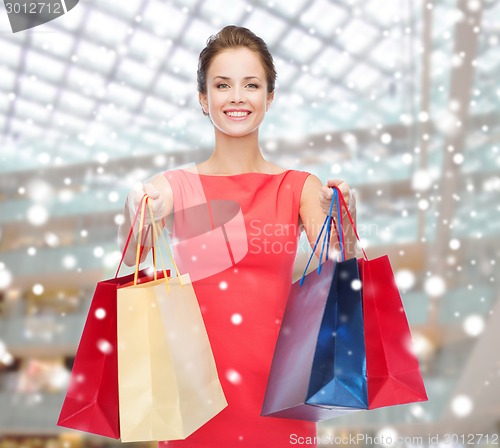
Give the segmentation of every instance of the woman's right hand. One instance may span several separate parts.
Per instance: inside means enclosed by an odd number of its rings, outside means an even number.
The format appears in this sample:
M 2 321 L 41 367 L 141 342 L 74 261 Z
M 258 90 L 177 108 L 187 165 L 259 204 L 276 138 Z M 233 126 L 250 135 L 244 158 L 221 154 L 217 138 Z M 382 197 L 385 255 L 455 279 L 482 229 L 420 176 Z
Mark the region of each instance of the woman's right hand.
M 144 196 L 147 195 L 153 212 L 153 218 L 159 225 L 159 221 L 167 217 L 173 211 L 173 193 L 170 185 L 166 178 L 163 174 L 153 176 L 147 183 L 138 183 L 127 195 L 124 212 L 124 221 L 119 228 L 119 244 L 122 251 L 123 249 L 136 213 Z M 125 255 L 124 261 L 127 266 L 131 266 L 135 264 L 136 258 L 136 240 L 140 226 L 138 223 L 134 226 L 132 240 L 129 245 Z M 149 215 L 149 210 L 146 210 L 145 223 L 147 225 L 151 224 L 151 219 Z M 150 248 L 146 246 L 141 260 L 145 258 Z
M 167 207 L 164 198 L 156 187 L 151 183 L 144 183 L 146 184 L 138 183 L 129 193 L 127 199 L 129 210 L 132 216 L 135 214 L 139 207 L 144 196 L 146 195 L 150 198 L 148 202 L 151 207 L 153 218 L 155 222 L 159 221 L 167 215 Z M 147 208 L 145 218 L 145 224 L 147 225 L 151 224 L 151 217 L 148 209 Z

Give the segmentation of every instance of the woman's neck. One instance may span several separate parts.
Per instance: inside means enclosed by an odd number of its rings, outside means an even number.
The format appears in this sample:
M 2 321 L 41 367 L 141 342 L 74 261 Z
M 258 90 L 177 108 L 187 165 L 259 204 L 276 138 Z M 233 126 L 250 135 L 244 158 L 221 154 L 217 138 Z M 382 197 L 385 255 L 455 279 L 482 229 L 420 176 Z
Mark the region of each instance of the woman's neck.
M 206 173 L 227 175 L 244 173 L 249 172 L 266 172 L 271 164 L 265 160 L 260 150 L 258 143 L 258 134 L 257 132 L 241 137 L 233 137 L 216 132 L 215 147 L 214 151 L 206 161 L 199 165 L 199 170 Z

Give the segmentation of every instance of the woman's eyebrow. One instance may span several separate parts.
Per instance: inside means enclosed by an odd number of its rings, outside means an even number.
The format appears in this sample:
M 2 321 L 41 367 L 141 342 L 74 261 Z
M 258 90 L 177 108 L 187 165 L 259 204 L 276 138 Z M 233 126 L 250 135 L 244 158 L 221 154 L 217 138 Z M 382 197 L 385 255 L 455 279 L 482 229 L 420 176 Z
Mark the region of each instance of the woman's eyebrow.
M 218 79 L 227 80 L 231 80 L 231 78 L 226 76 L 216 76 L 215 75 L 214 80 Z M 246 80 L 255 79 L 260 81 L 260 79 L 256 76 L 247 76 L 242 79 Z

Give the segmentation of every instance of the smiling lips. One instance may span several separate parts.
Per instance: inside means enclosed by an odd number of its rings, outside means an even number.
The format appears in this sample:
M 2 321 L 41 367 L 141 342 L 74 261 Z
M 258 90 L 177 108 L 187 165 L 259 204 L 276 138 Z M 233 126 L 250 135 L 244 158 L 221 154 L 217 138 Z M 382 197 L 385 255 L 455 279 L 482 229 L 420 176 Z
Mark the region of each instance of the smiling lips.
M 247 110 L 227 110 L 223 112 L 232 119 L 238 120 L 242 120 L 246 118 L 251 112 Z

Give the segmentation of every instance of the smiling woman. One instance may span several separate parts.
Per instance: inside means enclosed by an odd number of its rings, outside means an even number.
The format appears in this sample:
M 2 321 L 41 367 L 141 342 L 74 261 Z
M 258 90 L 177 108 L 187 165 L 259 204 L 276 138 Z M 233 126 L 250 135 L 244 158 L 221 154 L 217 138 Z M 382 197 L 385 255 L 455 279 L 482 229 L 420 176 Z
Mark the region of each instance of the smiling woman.
M 253 51 L 243 47 L 225 50 L 216 56 L 210 65 L 207 74 L 207 82 L 206 93 L 200 92 L 199 98 L 204 112 L 209 115 L 215 127 L 216 137 L 219 141 L 225 138 L 224 136 L 237 137 L 246 137 L 257 132 L 274 97 L 274 92 L 268 92 L 266 76 L 260 57 Z
M 124 215 L 127 219 L 120 232 L 124 237 L 130 228 L 130 212 L 136 209 L 144 194 L 148 194 L 156 219 L 163 222 L 165 217 L 174 218 L 171 230 L 175 257 L 183 264 L 208 275 L 197 275 L 193 284 L 210 340 L 219 376 L 228 404 L 224 410 L 184 440 L 160 442 L 160 447 L 204 448 L 261 447 L 283 448 L 292 446 L 291 433 L 315 446 L 316 423 L 260 416 L 275 344 L 292 281 L 293 267 L 301 231 L 305 230 L 310 243 L 314 245 L 330 205 L 331 186 L 338 185 L 349 202 L 349 189 L 341 180 L 331 180 L 325 185 L 315 176 L 305 171 L 291 170 L 275 165 L 264 158 L 259 146 L 259 128 L 274 99 L 276 73 L 271 55 L 264 41 L 244 27 L 228 26 L 209 39 L 200 56 L 197 74 L 199 101 L 203 111 L 211 120 L 215 135 L 215 145 L 208 159 L 196 165 L 196 170 L 176 169 L 165 171 L 130 193 Z M 215 218 L 210 208 L 218 199 L 235 203 L 243 218 L 239 227 Z M 214 227 L 208 232 L 193 231 L 187 240 L 182 231 L 188 227 L 195 229 L 208 222 Z M 209 266 L 199 266 L 202 257 L 195 256 L 204 249 L 209 251 Z M 190 211 L 207 209 L 207 213 L 186 221 L 187 216 L 193 216 Z M 124 259 L 129 265 L 135 262 L 135 254 L 133 248 Z M 207 236 L 218 232 L 221 237 L 219 246 Z M 332 242 L 338 240 L 332 231 Z

